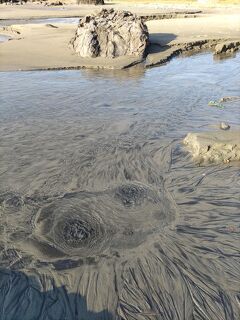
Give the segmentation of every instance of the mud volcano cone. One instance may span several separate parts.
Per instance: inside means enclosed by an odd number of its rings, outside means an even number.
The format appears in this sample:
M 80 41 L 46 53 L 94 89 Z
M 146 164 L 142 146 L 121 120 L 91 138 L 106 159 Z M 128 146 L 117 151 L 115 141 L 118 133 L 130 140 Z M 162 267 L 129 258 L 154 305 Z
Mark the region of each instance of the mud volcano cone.
M 123 56 L 131 56 L 140 57 L 144 56 L 146 48 L 149 42 L 149 36 L 147 27 L 141 18 L 130 12 L 124 11 L 119 11 L 103 9 L 102 11 L 95 15 L 87 16 L 81 20 L 76 31 L 75 37 L 71 40 L 70 44 L 76 53 L 80 56 L 93 58 L 97 57 L 112 58 Z

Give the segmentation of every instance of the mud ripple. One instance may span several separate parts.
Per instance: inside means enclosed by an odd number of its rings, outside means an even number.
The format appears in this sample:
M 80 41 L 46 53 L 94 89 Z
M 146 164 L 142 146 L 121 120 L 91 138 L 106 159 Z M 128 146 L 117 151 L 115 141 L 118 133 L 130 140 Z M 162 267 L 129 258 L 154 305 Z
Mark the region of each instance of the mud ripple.
M 174 218 L 174 210 L 169 210 L 170 201 L 165 194 L 137 182 L 123 184 L 104 191 L 92 193 L 84 192 L 67 193 L 61 198 L 53 201 L 49 204 L 42 207 L 37 214 L 35 221 L 35 228 L 31 237 L 27 240 L 28 246 L 37 248 L 43 255 L 45 260 L 52 261 L 53 258 L 75 257 L 76 259 L 95 255 L 106 254 L 112 256 L 112 252 L 115 250 L 123 251 L 127 249 L 131 249 L 139 246 L 156 231 L 163 230 Z

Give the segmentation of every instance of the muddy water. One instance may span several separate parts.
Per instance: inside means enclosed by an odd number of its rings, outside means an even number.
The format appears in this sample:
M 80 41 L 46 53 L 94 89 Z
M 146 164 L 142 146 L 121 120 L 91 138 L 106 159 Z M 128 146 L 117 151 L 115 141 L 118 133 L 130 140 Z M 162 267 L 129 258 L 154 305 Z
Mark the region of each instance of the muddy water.
M 0 26 L 4 26 L 28 24 L 39 24 L 58 23 L 66 23 L 77 24 L 79 23 L 79 19 L 80 17 L 64 17 L 62 18 L 45 18 L 37 19 L 39 18 L 33 19 L 12 19 L 0 20 Z
M 207 101 L 240 94 L 240 57 L 215 63 L 210 55 L 200 55 L 191 58 L 177 59 L 165 66 L 148 70 L 135 69 L 115 72 L 109 71 L 91 71 L 17 72 L 1 73 L 0 120 L 0 245 L 1 249 L 0 302 L 1 313 L 4 319 L 143 319 L 192 320 L 239 319 L 240 244 L 239 187 L 239 165 L 203 166 L 193 163 L 180 141 L 190 131 L 204 131 L 224 120 L 235 126 L 239 125 L 240 113 L 239 102 L 227 103 L 225 109 L 208 107 Z

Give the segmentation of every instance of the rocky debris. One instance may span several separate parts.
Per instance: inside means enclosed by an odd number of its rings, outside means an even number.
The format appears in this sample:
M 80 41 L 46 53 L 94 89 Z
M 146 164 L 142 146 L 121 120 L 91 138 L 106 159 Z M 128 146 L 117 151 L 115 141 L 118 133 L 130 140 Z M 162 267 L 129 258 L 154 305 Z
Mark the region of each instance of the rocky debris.
M 229 130 L 230 129 L 230 125 L 225 122 L 221 122 L 220 125 L 220 129 L 225 130 Z
M 84 17 L 79 24 L 74 38 L 71 40 L 70 45 L 81 57 L 92 57 L 90 58 L 98 57 L 113 58 L 123 56 L 135 56 L 142 57 L 145 53 L 146 48 L 149 42 L 149 36 L 147 27 L 141 18 L 136 16 L 136 15 L 126 11 L 116 11 L 113 9 L 105 9 L 94 15 Z
M 215 49 L 214 54 L 216 55 L 221 54 L 225 54 L 232 53 L 238 50 L 239 50 L 240 46 L 240 41 L 228 41 L 226 42 L 220 43 L 215 46 Z
M 194 159 L 201 163 L 228 163 L 232 161 L 240 160 L 240 130 L 231 131 L 233 130 L 222 131 L 218 131 L 213 132 L 195 133 L 188 133 L 183 142 L 187 147 L 191 153 Z

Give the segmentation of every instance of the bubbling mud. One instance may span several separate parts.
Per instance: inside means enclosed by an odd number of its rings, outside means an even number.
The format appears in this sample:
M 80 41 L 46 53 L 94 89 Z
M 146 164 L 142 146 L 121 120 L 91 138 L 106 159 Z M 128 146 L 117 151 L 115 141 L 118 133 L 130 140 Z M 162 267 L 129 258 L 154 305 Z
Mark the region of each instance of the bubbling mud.
M 169 210 L 170 201 L 165 194 L 161 194 L 159 191 L 142 184 L 134 182 L 125 184 L 118 187 L 93 193 L 79 192 L 69 193 L 39 209 L 35 219 L 35 228 L 32 235 L 27 241 L 32 246 L 40 247 L 44 245 L 44 256 L 52 261 L 52 251 L 54 247 L 60 254 L 63 257 L 71 256 L 77 258 L 78 256 L 85 257 L 103 254 L 108 254 L 115 249 L 122 250 L 131 249 L 138 246 L 142 243 L 157 230 L 160 231 L 175 219 L 174 209 Z M 49 251 L 45 248 L 49 247 Z
M 70 255 L 88 255 L 95 254 L 105 247 L 107 242 L 111 236 L 111 232 L 101 216 L 102 203 L 99 203 L 99 207 L 96 206 L 96 201 L 92 196 L 75 193 L 77 194 L 67 194 L 61 199 L 55 201 L 49 205 L 40 209 L 39 213 L 36 220 L 36 229 L 33 236 L 36 238 L 40 237 L 41 239 L 57 248 L 67 256 Z
M 117 72 L 108 76 L 108 72 L 95 71 L 87 76 L 85 71 L 17 72 L 1 74 L 0 133 L 0 318 L 32 320 L 58 319 L 118 320 L 239 320 L 239 277 L 240 263 L 239 166 L 231 163 L 224 165 L 196 166 L 181 144 L 182 138 L 189 132 L 206 130 L 222 121 L 229 122 L 231 129 L 239 124 L 240 114 L 239 101 L 231 101 L 225 109 L 209 108 L 207 102 L 226 96 L 239 96 L 240 59 L 236 59 L 213 63 L 211 55 L 202 55 L 174 61 L 168 65 L 146 71 L 139 79 L 125 72 L 124 82 L 121 74 L 116 80 Z
M 93 232 L 93 229 L 90 227 L 85 225 L 84 221 L 75 219 L 71 219 L 65 223 L 64 224 L 62 232 L 63 236 L 63 237 L 67 242 L 76 243 L 81 242 L 86 239 L 90 237 Z
M 116 199 L 120 200 L 126 207 L 131 207 L 136 205 L 138 206 L 142 204 L 146 199 L 151 200 L 149 199 L 154 200 L 154 196 L 156 199 L 156 195 L 145 187 L 140 184 L 129 184 L 131 183 L 122 185 L 116 189 L 115 194 Z

